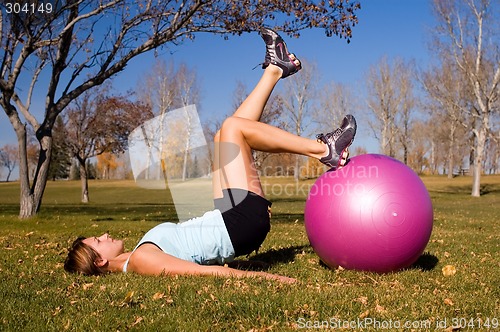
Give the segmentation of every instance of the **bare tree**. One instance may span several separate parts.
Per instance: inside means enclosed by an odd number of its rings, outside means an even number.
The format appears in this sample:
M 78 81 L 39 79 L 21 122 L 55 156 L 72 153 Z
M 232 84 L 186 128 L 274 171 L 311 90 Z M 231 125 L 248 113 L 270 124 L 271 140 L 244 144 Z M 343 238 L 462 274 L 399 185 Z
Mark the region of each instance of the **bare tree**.
M 81 200 L 84 204 L 89 202 L 87 161 L 91 158 L 107 152 L 119 153 L 124 151 L 127 146 L 127 137 L 132 130 L 151 116 L 148 108 L 138 103 L 134 103 L 122 97 L 110 96 L 104 88 L 99 91 L 87 90 L 71 104 L 64 116 L 67 130 L 66 139 L 72 153 L 79 165 L 82 192 Z
M 146 159 L 149 164 L 151 159 L 151 155 L 157 147 L 163 146 L 164 132 L 163 124 L 165 123 L 164 119 L 168 111 L 173 109 L 178 95 L 177 88 L 174 77 L 176 75 L 173 61 L 167 63 L 159 58 L 154 64 L 150 71 L 146 75 L 140 79 L 138 86 L 139 95 L 139 99 L 146 103 L 156 116 L 160 117 L 158 132 L 149 132 L 153 135 L 148 135 L 148 131 L 142 125 L 142 133 L 144 137 L 145 144 L 148 148 L 148 155 Z M 167 174 L 163 163 L 162 167 L 158 169 L 159 174 L 150 174 L 151 165 L 147 165 L 144 176 L 146 180 L 153 178 L 160 178 L 162 173 L 164 179 L 167 179 Z M 154 144 L 155 137 L 159 138 L 158 146 Z
M 413 94 L 412 76 L 411 65 L 398 58 L 391 61 L 385 57 L 380 60 L 378 64 L 371 67 L 367 75 L 367 88 L 368 92 L 367 103 L 374 116 L 374 121 L 370 121 L 370 125 L 373 131 L 375 136 L 380 142 L 382 153 L 396 158 L 400 146 L 403 147 L 403 159 L 407 158 L 407 148 L 409 137 L 411 121 L 411 113 L 415 105 L 415 100 Z
M 5 167 L 7 170 L 6 182 L 8 182 L 12 173 L 16 167 L 17 166 L 18 154 L 18 150 L 16 146 L 9 144 L 7 144 L 0 148 L 0 167 Z
M 354 99 L 348 86 L 340 83 L 331 82 L 319 89 L 319 104 L 313 115 L 314 122 L 316 122 L 318 131 L 328 132 L 338 127 L 339 124 L 346 114 L 353 114 L 356 107 L 354 104 Z
M 453 176 L 454 170 L 457 163 L 461 164 L 464 157 L 463 151 L 461 151 L 467 136 L 464 129 L 468 127 L 467 114 L 461 111 L 467 106 L 470 89 L 468 89 L 469 85 L 464 83 L 463 77 L 454 64 L 448 58 L 448 62 L 443 60 L 440 67 L 433 67 L 423 74 L 422 80 L 422 84 L 430 99 L 429 109 L 431 110 L 433 121 L 429 123 L 435 132 L 442 134 L 435 138 L 439 141 L 439 145 L 445 144 L 443 153 L 446 157 L 447 164 L 446 168 L 449 179 Z
M 300 77 L 292 76 L 284 83 L 283 90 L 281 96 L 283 107 L 283 116 L 285 123 L 285 128 L 289 131 L 299 136 L 308 135 L 307 131 L 312 122 L 311 116 L 314 102 L 317 95 L 317 82 L 319 75 L 316 68 L 316 65 L 305 60 L 301 60 L 303 68 Z M 300 166 L 301 156 L 295 155 L 295 168 L 294 176 L 297 181 L 300 175 Z
M 487 142 L 487 149 L 489 152 L 485 160 L 485 164 L 484 168 L 486 174 L 498 174 L 499 170 L 500 170 L 499 166 L 500 158 L 500 131 L 496 131 L 496 133 L 493 131 L 490 136 L 491 137 Z
M 199 105 L 200 97 L 200 91 L 198 79 L 195 71 L 188 68 L 185 64 L 181 64 L 178 69 L 174 78 L 174 81 L 177 86 L 177 88 L 180 106 L 186 108 L 186 106 L 193 104 L 195 105 Z M 189 157 L 191 147 L 190 144 L 191 140 L 186 138 L 183 153 L 182 181 L 185 181 L 187 176 Z M 191 119 L 190 113 L 185 111 L 187 124 L 186 128 L 187 130 L 186 137 L 190 137 L 193 133 L 191 131 L 193 127 L 192 123 L 196 119 Z M 197 161 L 196 157 L 193 161 Z M 198 112 L 199 108 L 197 108 Z
M 346 114 L 353 114 L 356 107 L 349 87 L 343 84 L 334 82 L 331 82 L 318 89 L 318 104 L 315 108 L 312 115 L 315 125 L 314 129 L 318 132 L 330 132 L 334 129 L 337 128 Z M 321 168 L 324 170 L 326 166 L 309 161 L 307 163 L 313 167 L 311 175 L 312 177 L 316 176 L 316 170 Z
M 429 122 L 425 121 L 415 121 L 411 127 L 411 132 L 407 134 L 410 139 L 407 140 L 407 155 L 406 164 L 419 174 L 424 173 L 431 165 L 429 158 L 429 151 L 432 144 L 432 137 L 435 127 L 429 126 Z
M 500 10 L 498 1 L 482 0 L 435 0 L 433 8 L 439 23 L 434 31 L 435 43 L 439 50 L 442 59 L 451 58 L 473 92 L 472 97 L 467 104 L 461 107 L 461 111 L 473 117 L 472 125 L 469 129 L 473 132 L 475 139 L 473 145 L 473 182 L 471 195 L 476 197 L 480 196 L 480 182 L 486 150 L 486 144 L 491 128 L 491 120 L 494 114 L 499 112 L 500 83 L 500 45 L 498 41 L 500 30 L 498 26 Z
M 123 0 L 112 0 L 104 2 L 91 0 L 62 0 L 57 2 L 33 0 L 33 5 L 37 8 L 44 5 L 44 11 L 17 13 L 8 7 L 9 2 L 2 2 L 0 33 L 0 46 L 3 52 L 0 64 L 0 104 L 6 113 L 17 135 L 20 158 L 19 162 L 21 195 L 20 217 L 30 217 L 39 211 L 46 184 L 52 146 L 52 131 L 56 117 L 75 99 L 88 90 L 101 84 L 124 69 L 131 59 L 165 44 L 177 45 L 186 39 L 192 39 L 196 33 L 205 32 L 227 34 L 239 34 L 246 31 L 256 31 L 265 19 L 275 19 L 277 13 L 286 13 L 278 24 L 278 28 L 292 35 L 305 28 L 316 27 L 324 28 L 327 36 L 336 35 L 347 38 L 351 38 L 351 26 L 357 22 L 355 11 L 361 7 L 357 1 L 338 0 L 318 3 L 312 0 L 300 0 L 289 2 L 274 0 L 249 0 L 237 6 L 234 1 L 188 0 L 175 1 Z M 39 145 L 38 165 L 34 177 L 30 179 L 28 171 L 25 122 L 34 129 Z M 32 97 L 42 75 L 46 75 L 45 102 L 42 122 L 38 120 L 32 109 Z M 27 87 L 24 79 L 32 81 Z
M 417 103 L 417 99 L 414 94 L 414 83 L 415 77 L 414 64 L 410 62 L 403 63 L 404 70 L 401 70 L 399 78 L 400 80 L 399 84 L 400 102 L 400 113 L 399 122 L 397 127 L 398 137 L 402 150 L 402 160 L 407 166 L 409 163 L 409 156 L 411 152 L 410 148 L 413 144 L 415 140 L 412 134 L 416 132 L 412 129 L 413 121 L 413 117 Z M 416 170 L 420 172 L 420 169 Z
M 168 112 L 178 108 L 183 108 L 187 110 L 186 106 L 194 104 L 199 106 L 200 98 L 200 92 L 199 83 L 196 72 L 190 69 L 183 63 L 176 67 L 173 61 L 167 63 L 162 60 L 157 60 L 150 72 L 145 75 L 139 84 L 139 91 L 140 98 L 148 104 L 159 117 L 159 121 L 158 132 L 153 132 L 153 137 L 148 137 L 146 131 L 143 132 L 146 145 L 150 147 L 148 151 L 152 154 L 155 149 L 152 143 L 153 138 L 159 139 L 158 147 L 165 146 L 162 141 L 165 137 L 161 134 L 167 130 L 171 130 L 174 128 L 163 128 L 164 124 L 168 126 L 171 125 L 164 120 Z M 190 112 L 185 111 L 185 121 L 187 132 L 184 133 L 184 143 L 182 161 L 182 182 L 187 176 L 190 153 L 190 140 L 186 138 L 192 133 L 188 131 L 193 128 L 192 123 L 195 119 L 190 118 Z M 158 170 L 163 172 L 164 179 L 168 178 L 167 172 L 163 163 L 163 168 Z M 147 173 L 146 178 L 151 177 Z M 149 172 L 149 166 L 146 171 Z

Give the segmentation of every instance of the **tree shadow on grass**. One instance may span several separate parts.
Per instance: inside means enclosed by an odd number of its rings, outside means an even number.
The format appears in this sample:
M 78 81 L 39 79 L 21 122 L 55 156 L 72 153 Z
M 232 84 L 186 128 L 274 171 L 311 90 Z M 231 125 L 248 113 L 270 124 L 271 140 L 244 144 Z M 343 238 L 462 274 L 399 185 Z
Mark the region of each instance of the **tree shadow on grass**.
M 483 195 L 498 193 L 500 193 L 500 186 L 493 184 L 484 184 L 480 186 L 480 194 Z
M 439 193 L 439 194 L 462 195 L 470 195 L 472 189 L 471 185 L 447 185 L 449 186 L 444 186 L 438 189 L 436 188 L 429 189 L 429 192 Z M 496 194 L 500 193 L 500 186 L 497 184 L 491 184 L 485 183 L 487 184 L 481 184 L 480 189 L 480 195 Z

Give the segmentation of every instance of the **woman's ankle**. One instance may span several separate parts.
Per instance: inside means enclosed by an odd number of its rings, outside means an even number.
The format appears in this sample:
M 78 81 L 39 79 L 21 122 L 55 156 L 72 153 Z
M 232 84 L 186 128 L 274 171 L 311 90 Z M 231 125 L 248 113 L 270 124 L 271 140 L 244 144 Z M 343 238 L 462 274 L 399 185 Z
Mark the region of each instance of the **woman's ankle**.
M 269 65 L 269 66 L 265 68 L 264 72 L 267 74 L 272 75 L 278 78 L 278 79 L 281 78 L 283 71 L 281 68 L 276 65 L 272 64 Z

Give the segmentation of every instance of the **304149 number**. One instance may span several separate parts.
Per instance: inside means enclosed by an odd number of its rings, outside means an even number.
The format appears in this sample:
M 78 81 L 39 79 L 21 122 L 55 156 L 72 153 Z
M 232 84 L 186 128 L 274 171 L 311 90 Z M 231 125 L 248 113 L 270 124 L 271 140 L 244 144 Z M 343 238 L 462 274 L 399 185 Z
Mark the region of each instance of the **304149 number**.
M 46 13 L 50 14 L 53 10 L 53 5 L 49 2 L 26 3 L 12 2 L 4 3 L 5 10 L 7 14 L 41 14 Z

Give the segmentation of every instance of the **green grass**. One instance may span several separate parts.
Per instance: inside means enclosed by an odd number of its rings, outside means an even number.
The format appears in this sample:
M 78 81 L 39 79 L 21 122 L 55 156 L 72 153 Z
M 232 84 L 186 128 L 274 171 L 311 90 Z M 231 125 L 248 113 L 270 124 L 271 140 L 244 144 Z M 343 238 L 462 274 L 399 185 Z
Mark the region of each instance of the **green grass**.
M 131 182 L 90 182 L 91 204 L 79 204 L 80 191 L 79 182 L 49 182 L 40 215 L 29 220 L 17 219 L 19 190 L 17 183 L 0 183 L 0 330 L 23 331 L 99 330 L 200 331 L 278 331 L 299 330 L 306 326 L 335 328 L 335 324 L 361 323 L 345 330 L 372 330 L 376 324 L 394 331 L 401 323 L 401 330 L 434 330 L 438 327 L 450 327 L 456 317 L 456 323 L 472 323 L 476 327 L 494 327 L 500 317 L 499 287 L 500 283 L 500 176 L 489 176 L 482 179 L 483 197 L 475 198 L 470 197 L 471 178 L 423 177 L 434 203 L 435 216 L 433 233 L 425 253 L 415 266 L 403 271 L 383 275 L 345 270 L 332 270 L 323 266 L 309 245 L 303 225 L 304 190 L 290 197 L 271 190 L 273 185 L 294 185 L 288 178 L 268 179 L 266 183 L 273 203 L 272 230 L 258 254 L 249 257 L 270 263 L 269 272 L 295 277 L 300 281 L 292 285 L 257 279 L 232 279 L 209 277 L 148 277 L 131 274 L 116 274 L 97 277 L 76 276 L 65 273 L 62 264 L 69 245 L 77 235 L 92 236 L 108 231 L 114 236 L 124 238 L 127 250 L 131 249 L 144 233 L 158 222 L 175 219 L 175 211 L 166 191 L 140 189 Z M 444 276 L 442 267 L 453 264 L 457 272 L 452 276 Z M 406 321 L 415 324 L 412 328 L 402 327 Z M 303 181 L 298 185 L 307 185 L 312 181 Z

